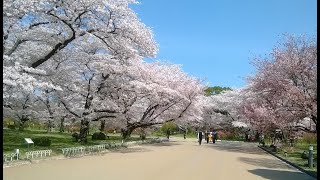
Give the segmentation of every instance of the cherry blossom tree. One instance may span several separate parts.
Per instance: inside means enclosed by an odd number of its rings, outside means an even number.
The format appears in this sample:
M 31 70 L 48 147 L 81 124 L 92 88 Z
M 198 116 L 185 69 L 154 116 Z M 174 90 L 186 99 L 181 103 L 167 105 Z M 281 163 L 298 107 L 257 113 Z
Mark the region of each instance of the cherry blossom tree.
M 36 111 L 34 107 L 32 106 L 33 104 L 36 100 L 32 93 L 27 92 L 25 91 L 21 91 L 23 92 L 16 93 L 13 95 L 5 99 L 3 103 L 3 112 L 5 116 L 13 117 L 16 123 L 18 124 L 19 130 L 23 130 L 26 122 L 27 122 L 36 116 Z M 13 89 L 9 89 L 9 91 L 11 90 Z
M 50 0 L 24 1 L 4 0 L 3 40 L 4 58 L 4 90 L 6 99 L 13 95 L 6 89 L 15 88 L 16 92 L 32 90 L 36 88 L 41 92 L 38 98 L 38 105 L 42 105 L 44 110 L 37 114 L 50 121 L 64 116 L 71 115 L 81 120 L 80 136 L 85 139 L 90 121 L 96 121 L 111 117 L 122 123 L 128 135 L 136 128 L 142 128 L 174 120 L 180 123 L 191 122 L 200 122 L 202 110 L 201 101 L 204 88 L 201 81 L 184 73 L 179 65 L 156 62 L 152 63 L 145 63 L 142 58 L 155 56 L 158 50 L 151 29 L 145 26 L 133 11 L 129 8 L 129 4 L 137 4 L 135 0 L 70 0 L 56 1 Z M 61 106 L 64 107 L 65 112 L 61 113 Z
M 41 90 L 61 90 L 56 95 L 68 111 L 75 116 L 79 118 L 84 118 L 92 115 L 104 110 L 92 108 L 92 105 L 98 102 L 93 94 L 96 89 L 96 79 L 103 78 L 103 74 L 100 74 L 94 71 L 99 71 L 94 63 L 102 65 L 104 63 L 100 61 L 118 61 L 124 63 L 145 57 L 153 57 L 157 51 L 157 46 L 153 39 L 152 31 L 141 22 L 133 11 L 129 8 L 129 4 L 136 4 L 137 2 L 133 0 L 81 0 L 75 1 L 71 0 L 57 1 L 48 0 L 32 1 L 22 1 L 4 0 L 4 16 L 3 37 L 4 61 L 4 90 L 6 93 L 8 88 L 16 87 L 17 92 L 24 90 L 32 91 L 35 87 Z M 103 54 L 103 57 L 97 57 L 99 52 Z M 4 93 L 5 99 L 11 95 Z M 102 116 L 97 117 L 89 117 L 92 119 L 98 119 Z M 72 83 L 70 87 L 66 82 Z M 49 115 L 53 113 L 48 109 Z M 85 119 L 83 124 L 87 124 Z
M 39 81 L 38 76 L 46 74 L 47 69 L 40 66 L 46 62 L 57 60 L 76 49 L 72 47 L 76 44 L 79 46 L 99 43 L 101 47 L 116 59 L 124 61 L 133 56 L 151 57 L 155 55 L 157 51 L 157 45 L 155 44 L 151 30 L 142 23 L 134 12 L 129 8 L 129 4 L 136 4 L 137 2 L 133 0 L 66 0 L 60 1 L 46 0 L 32 1 L 28 0 L 24 1 L 5 0 L 3 12 L 3 38 L 4 60 L 4 92 L 7 86 L 17 86 L 21 85 L 22 89 L 31 90 L 35 87 L 45 87 L 58 88 L 46 81 Z M 82 40 L 90 38 L 90 42 Z
M 246 91 L 251 92 L 252 96 L 243 102 L 242 114 L 246 116 L 250 122 L 261 129 L 278 128 L 286 131 L 296 123 L 295 127 L 305 131 L 309 131 L 309 127 L 297 126 L 303 119 L 308 118 L 315 124 L 317 124 L 317 47 L 315 38 L 308 39 L 304 36 L 295 37 L 291 35 L 286 35 L 283 43 L 281 43 L 278 47 L 274 48 L 271 54 L 264 59 L 258 58 L 254 59 L 254 64 L 257 69 L 257 74 L 248 78 L 250 85 Z
M 205 126 L 214 127 L 222 127 L 229 128 L 233 127 L 234 122 L 235 123 L 244 122 L 244 119 L 241 118 L 238 113 L 238 108 L 240 107 L 244 97 L 246 97 L 247 94 L 243 92 L 243 89 L 232 89 L 224 91 L 222 93 L 209 96 L 205 96 L 206 101 L 204 105 L 204 110 L 203 117 L 205 125 Z
M 116 118 L 117 109 L 117 105 L 109 98 L 100 96 L 99 92 L 101 79 L 107 78 L 107 75 L 103 74 L 99 69 L 100 68 L 110 69 L 114 66 L 113 63 L 117 63 L 112 61 L 111 61 L 109 65 L 101 55 L 93 56 L 85 62 L 73 59 L 75 56 L 70 57 L 59 65 L 61 67 L 57 69 L 57 73 L 51 77 L 55 79 L 54 82 L 59 84 L 59 86 L 63 88 L 63 91 L 55 91 L 56 95 L 60 102 L 67 111 L 72 115 L 81 121 L 80 135 L 84 141 L 88 133 L 89 127 L 91 121 L 98 121 L 107 118 Z
M 120 119 L 122 119 L 123 125 L 122 124 L 124 138 L 128 137 L 135 128 L 143 128 L 175 120 L 181 122 L 185 122 L 199 118 L 201 111 L 196 103 L 203 92 L 204 87 L 198 79 L 189 76 L 182 71 L 180 66 L 176 65 L 158 62 L 150 63 L 141 62 L 126 67 L 121 65 L 123 72 L 119 72 L 121 68 L 117 68 L 118 71 L 111 74 L 101 83 L 102 87 L 100 92 L 106 97 L 110 97 L 116 101 L 122 115 Z

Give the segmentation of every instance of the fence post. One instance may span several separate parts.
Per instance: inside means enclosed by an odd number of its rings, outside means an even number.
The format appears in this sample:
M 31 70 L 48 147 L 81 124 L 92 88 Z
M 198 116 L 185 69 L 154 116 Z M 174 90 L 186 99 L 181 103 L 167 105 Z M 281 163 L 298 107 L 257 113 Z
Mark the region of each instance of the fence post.
M 311 144 L 309 147 L 309 155 L 308 162 L 309 168 L 312 168 L 313 166 L 313 147 Z

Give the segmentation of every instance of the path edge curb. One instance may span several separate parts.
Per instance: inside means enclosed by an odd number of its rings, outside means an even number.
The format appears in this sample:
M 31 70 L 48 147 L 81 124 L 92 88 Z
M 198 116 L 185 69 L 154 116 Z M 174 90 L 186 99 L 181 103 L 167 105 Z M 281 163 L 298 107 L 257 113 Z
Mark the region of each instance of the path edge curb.
M 258 146 L 259 148 L 274 156 L 282 161 L 283 161 L 297 169 L 303 172 L 304 173 L 308 174 L 308 175 L 317 179 L 317 174 L 313 173 L 311 173 L 298 166 L 287 160 L 277 155 L 261 146 Z

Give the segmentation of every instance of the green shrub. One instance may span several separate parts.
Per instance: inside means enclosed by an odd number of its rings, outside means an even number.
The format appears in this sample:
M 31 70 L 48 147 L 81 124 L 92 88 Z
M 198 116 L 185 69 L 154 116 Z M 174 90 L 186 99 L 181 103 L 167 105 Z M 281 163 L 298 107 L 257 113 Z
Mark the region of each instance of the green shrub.
M 140 136 L 141 140 L 145 140 L 146 139 L 146 135 L 145 134 L 141 134 Z
M 7 128 L 11 129 L 15 129 L 16 128 L 15 125 L 11 124 L 7 126 L 9 127 Z
M 51 139 L 50 141 L 49 137 L 37 137 L 39 138 L 35 138 L 33 139 L 34 145 L 39 146 L 43 146 L 47 147 L 51 145 Z
M 177 125 L 173 122 L 167 122 L 163 124 L 161 128 L 161 130 L 165 135 L 169 129 L 170 133 L 171 134 L 175 134 L 172 132 L 177 131 L 179 130 Z
M 165 134 L 160 130 L 160 129 L 153 132 L 152 133 L 153 136 L 162 136 Z
M 102 132 L 97 132 L 92 135 L 92 140 L 106 140 L 106 135 Z
M 220 131 L 219 133 L 218 131 L 217 137 L 218 135 L 217 139 L 226 140 L 238 141 L 242 141 L 243 139 L 239 136 L 234 133 L 225 131 Z
M 79 133 L 76 132 L 72 134 L 72 138 L 73 137 L 75 142 L 79 142 L 78 141 L 80 137 L 79 138 Z

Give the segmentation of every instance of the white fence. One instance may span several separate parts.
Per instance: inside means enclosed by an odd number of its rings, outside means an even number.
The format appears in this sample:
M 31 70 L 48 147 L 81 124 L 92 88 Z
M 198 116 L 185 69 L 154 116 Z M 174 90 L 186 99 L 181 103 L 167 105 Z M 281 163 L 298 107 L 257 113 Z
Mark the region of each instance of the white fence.
M 62 152 L 64 156 L 69 156 L 84 155 L 93 153 L 98 152 L 102 152 L 106 151 L 106 149 L 119 147 L 124 146 L 130 146 L 139 144 L 150 143 L 159 143 L 164 141 L 168 141 L 167 139 L 163 139 L 157 138 L 158 139 L 154 139 L 142 141 L 136 141 L 130 142 L 116 143 L 106 144 L 96 145 L 84 147 L 85 146 L 78 147 L 66 148 L 62 148 Z M 26 157 L 27 159 L 40 158 L 51 156 L 52 152 L 52 150 L 40 150 L 38 151 L 34 151 L 26 152 Z M 12 161 L 19 160 L 19 151 L 15 153 L 7 154 L 3 154 L 3 162 L 8 162 Z
M 3 162 L 11 162 L 9 161 L 19 160 L 19 158 L 18 153 L 13 153 L 9 154 L 3 154 Z
M 40 158 L 44 157 L 51 156 L 52 150 L 40 150 L 38 151 L 34 151 L 26 152 L 26 157 L 27 159 L 31 159 L 40 157 Z
M 70 148 L 63 148 L 62 151 L 63 155 L 68 156 L 81 155 L 85 154 L 85 149 L 87 148 L 83 147 L 74 147 Z
M 87 147 L 89 153 L 90 152 L 101 152 L 105 150 L 105 148 L 106 150 L 108 145 L 106 144 L 102 144 L 104 145 L 96 145 Z
M 117 143 L 114 143 L 110 144 L 106 144 L 96 145 L 84 147 L 83 146 L 81 147 L 63 148 L 62 147 L 62 152 L 64 156 L 78 156 L 95 153 L 96 152 L 102 152 L 106 151 L 106 149 L 118 147 L 123 146 L 123 144 L 121 143 L 115 144 Z

